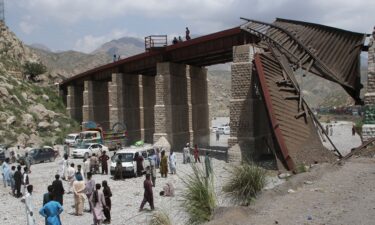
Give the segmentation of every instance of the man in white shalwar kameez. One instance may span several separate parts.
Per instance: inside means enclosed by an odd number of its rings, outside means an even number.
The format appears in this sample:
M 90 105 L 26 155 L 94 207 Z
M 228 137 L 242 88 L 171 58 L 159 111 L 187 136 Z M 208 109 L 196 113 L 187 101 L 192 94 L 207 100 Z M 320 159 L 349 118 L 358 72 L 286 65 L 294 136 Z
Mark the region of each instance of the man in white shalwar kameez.
M 34 210 L 32 194 L 33 188 L 32 184 L 27 186 L 27 191 L 25 195 L 22 199 L 22 203 L 23 201 L 25 204 L 26 213 L 27 219 L 27 225 L 36 225 L 33 210 Z
M 75 181 L 75 175 L 76 171 L 74 167 L 74 163 L 71 163 L 70 167 L 67 169 L 67 173 L 68 189 L 68 193 L 72 193 L 73 182 Z

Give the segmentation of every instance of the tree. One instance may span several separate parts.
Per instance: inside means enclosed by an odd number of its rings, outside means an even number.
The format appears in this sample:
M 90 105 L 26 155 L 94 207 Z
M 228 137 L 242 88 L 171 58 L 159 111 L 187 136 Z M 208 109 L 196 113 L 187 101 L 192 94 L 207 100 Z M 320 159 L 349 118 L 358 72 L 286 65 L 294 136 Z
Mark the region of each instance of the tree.
M 46 66 L 43 64 L 39 62 L 33 62 L 27 61 L 23 66 L 23 70 L 25 75 L 28 76 L 29 79 L 35 82 L 38 75 L 45 73 L 47 70 Z

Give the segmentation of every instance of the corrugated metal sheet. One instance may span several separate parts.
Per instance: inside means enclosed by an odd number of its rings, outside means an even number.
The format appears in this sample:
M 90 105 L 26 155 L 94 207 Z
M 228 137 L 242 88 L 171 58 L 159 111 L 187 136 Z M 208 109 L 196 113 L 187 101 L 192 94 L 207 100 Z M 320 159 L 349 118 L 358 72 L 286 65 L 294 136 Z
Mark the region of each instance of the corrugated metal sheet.
M 286 55 L 290 62 L 297 66 L 301 66 L 309 71 L 334 82 L 338 83 L 355 99 L 357 103 L 361 103 L 360 94 L 360 90 L 362 86 L 360 82 L 360 54 L 365 38 L 365 34 L 356 33 L 322 25 L 298 21 L 288 20 L 278 18 L 273 24 L 270 24 L 258 21 L 248 20 L 249 22 L 241 27 L 245 30 L 262 38 L 269 44 L 271 48 L 277 48 Z
M 298 96 L 298 91 L 292 87 L 290 80 L 283 75 L 283 70 L 278 60 L 270 53 L 256 54 L 255 60 L 258 77 L 261 85 L 261 89 L 263 94 L 276 139 L 281 152 L 283 161 L 289 170 L 293 170 L 295 165 L 302 164 L 311 164 L 315 162 L 332 161 L 335 157 L 333 153 L 325 149 L 322 145 L 313 120 L 304 102 L 302 109 L 299 106 L 299 98 L 291 99 L 286 98 L 293 96 Z M 304 115 L 297 117 L 302 112 L 306 112 Z M 279 81 L 288 81 L 283 84 Z

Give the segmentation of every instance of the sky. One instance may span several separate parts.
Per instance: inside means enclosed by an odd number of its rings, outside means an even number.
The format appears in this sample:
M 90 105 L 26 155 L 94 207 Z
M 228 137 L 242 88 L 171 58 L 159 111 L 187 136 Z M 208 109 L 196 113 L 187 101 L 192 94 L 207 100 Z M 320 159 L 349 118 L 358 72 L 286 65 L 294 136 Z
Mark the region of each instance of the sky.
M 40 43 L 54 51 L 75 50 L 89 53 L 93 51 L 103 43 L 126 36 L 143 38 L 153 34 L 167 34 L 169 38 L 180 35 L 184 35 L 185 27 L 189 27 L 192 35 L 202 35 L 241 25 L 244 21 L 239 18 L 243 17 L 268 22 L 272 22 L 276 17 L 312 22 L 363 33 L 371 33 L 375 23 L 375 0 L 237 0 L 92 0 L 5 0 L 5 19 L 8 26 L 26 44 Z

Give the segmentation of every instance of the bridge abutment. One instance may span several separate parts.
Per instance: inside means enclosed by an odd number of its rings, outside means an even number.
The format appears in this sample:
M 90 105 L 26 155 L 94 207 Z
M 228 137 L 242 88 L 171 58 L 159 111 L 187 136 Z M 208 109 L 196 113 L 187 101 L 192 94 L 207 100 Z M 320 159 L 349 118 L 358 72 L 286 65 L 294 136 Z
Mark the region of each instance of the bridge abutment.
M 255 160 L 268 150 L 267 143 L 272 146 L 272 135 L 269 126 L 269 122 L 265 106 L 260 96 L 260 91 L 258 91 L 257 81 L 255 79 L 255 66 L 253 63 L 254 56 L 256 52 L 260 52 L 261 50 L 251 45 L 243 45 L 233 47 L 233 63 L 231 67 L 231 81 L 230 120 L 230 137 L 228 140 L 229 151 L 228 149 L 229 161 Z M 238 143 L 238 146 L 241 152 L 235 152 L 238 148 L 231 148 Z

